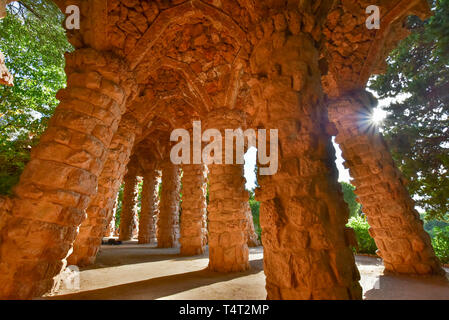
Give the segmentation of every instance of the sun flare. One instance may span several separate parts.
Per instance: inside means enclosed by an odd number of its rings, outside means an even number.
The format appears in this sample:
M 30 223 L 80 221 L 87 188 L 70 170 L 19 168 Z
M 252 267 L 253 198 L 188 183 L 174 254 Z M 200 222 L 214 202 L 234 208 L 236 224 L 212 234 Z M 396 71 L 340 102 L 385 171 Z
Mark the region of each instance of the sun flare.
M 384 110 L 380 108 L 375 108 L 372 113 L 371 116 L 371 120 L 373 124 L 377 125 L 377 126 L 382 124 L 385 119 L 387 115 L 387 112 Z

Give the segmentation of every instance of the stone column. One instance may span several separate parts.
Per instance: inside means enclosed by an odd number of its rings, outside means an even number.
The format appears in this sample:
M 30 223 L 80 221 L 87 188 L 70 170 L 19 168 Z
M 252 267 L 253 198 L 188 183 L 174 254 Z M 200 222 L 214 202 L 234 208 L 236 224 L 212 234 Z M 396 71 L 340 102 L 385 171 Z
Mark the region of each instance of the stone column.
M 180 240 L 181 246 L 181 255 L 187 256 L 191 256 L 203 254 L 205 250 L 207 233 L 206 224 L 206 219 L 207 213 L 206 206 L 206 194 L 207 190 L 206 179 L 206 169 L 204 165 L 183 165 L 182 190 L 182 204 Z
M 249 269 L 249 252 L 247 244 L 247 216 L 246 212 L 249 195 L 245 189 L 244 168 L 243 164 L 225 164 L 225 129 L 230 129 L 245 128 L 246 124 L 245 120 L 246 116 L 243 112 L 224 108 L 216 110 L 208 114 L 206 125 L 208 129 L 215 129 L 220 130 L 223 138 L 223 155 L 222 164 L 212 164 L 208 165 L 209 171 L 209 196 L 208 215 L 209 245 L 209 270 L 219 272 L 237 272 L 244 271 Z M 236 163 L 235 156 L 235 147 L 234 150 L 234 163 Z
M 137 173 L 135 169 L 132 167 L 128 168 L 128 172 L 125 176 L 124 181 L 124 188 L 122 205 L 122 209 L 120 217 L 120 223 L 119 240 L 122 241 L 132 240 L 133 235 L 133 231 L 135 223 L 135 217 L 137 213 L 138 190 L 137 185 L 138 180 L 136 175 Z
M 257 234 L 255 230 L 253 218 L 251 209 L 249 203 L 248 203 L 244 206 L 246 207 L 245 211 L 246 215 L 246 231 L 247 243 L 248 247 L 256 247 L 261 245 Z
M 101 244 L 102 237 L 109 225 L 111 219 L 115 212 L 115 207 L 118 193 L 130 156 L 136 134 L 137 122 L 131 117 L 127 117 L 122 119 L 119 127 L 110 144 L 108 156 L 104 167 L 99 179 L 97 194 L 92 199 L 86 212 L 88 216 L 81 225 L 77 236 L 73 246 L 73 252 L 68 258 L 69 265 L 85 266 L 93 264 Z
M 377 128 L 370 120 L 370 115 L 377 102 L 371 94 L 362 89 L 329 102 L 329 117 L 335 125 L 338 131 L 336 139 L 342 150 L 345 163 L 354 179 L 353 183 L 356 187 L 355 192 L 363 206 L 363 211 L 367 214 L 368 220 L 371 227 L 370 232 L 374 239 L 378 248 L 378 254 L 383 258 L 386 271 L 391 273 L 426 275 L 443 273 L 439 263 L 434 253 L 429 236 L 425 231 L 418 212 L 414 209 L 414 202 L 407 191 L 403 177 L 395 165 L 387 146 Z
M 135 239 L 138 238 L 139 231 L 140 227 L 139 222 L 139 213 L 136 207 L 135 213 L 133 216 L 133 220 L 132 224 L 133 226 L 132 231 L 132 235 L 131 239 Z M 139 183 L 139 179 L 138 178 L 137 183 Z M 137 207 L 137 198 L 136 200 L 136 205 Z
M 219 272 L 237 272 L 244 271 L 249 269 L 249 252 L 247 244 L 247 221 L 245 203 L 248 198 L 248 194 L 246 190 L 241 187 L 243 178 L 243 166 L 239 165 L 209 165 L 209 181 L 210 185 L 209 194 L 208 218 L 209 238 L 209 270 Z
M 160 202 L 160 211 L 157 226 L 157 239 L 159 248 L 171 248 L 179 246 L 179 203 L 180 199 L 179 195 L 180 191 L 180 173 L 179 166 L 174 165 L 167 159 L 162 166 L 162 190 Z
M 144 174 L 143 181 L 142 193 L 141 198 L 141 210 L 139 222 L 139 227 L 138 244 L 145 244 L 156 243 L 157 239 L 156 234 L 156 229 L 155 218 L 158 214 L 158 208 L 159 204 L 158 195 L 158 190 L 160 174 L 158 170 L 150 170 Z
M 103 237 L 113 237 L 115 232 L 115 227 L 116 221 L 115 217 L 116 211 L 117 210 L 113 209 L 111 217 L 109 220 L 109 222 L 106 222 L 106 226 L 105 231 L 103 235 Z
M 256 190 L 256 199 L 261 202 L 260 213 L 264 251 L 264 270 L 266 277 L 267 299 L 362 299 L 362 290 L 358 282 L 360 278 L 352 251 L 345 239 L 345 228 L 349 215 L 338 181 L 338 177 L 331 137 L 325 130 L 329 124 L 324 104 L 320 78 L 319 60 L 320 54 L 318 44 L 312 38 L 320 34 L 320 12 L 324 21 L 325 11 L 316 10 L 316 14 L 299 29 L 282 21 L 291 21 L 288 17 L 278 16 L 266 22 L 271 26 L 276 25 L 275 29 L 263 29 L 260 41 L 254 51 L 250 62 L 254 76 L 251 90 L 254 103 L 259 109 L 258 115 L 266 129 L 277 129 L 279 141 L 279 168 L 275 175 L 260 175 L 258 181 L 260 188 Z M 311 9 L 312 2 L 301 2 L 300 13 Z M 290 8 L 292 16 L 299 13 Z M 265 166 L 259 166 L 259 171 Z
M 67 88 L 60 91 L 57 96 L 61 103 L 57 108 L 38 146 L 33 149 L 30 161 L 27 165 L 16 188 L 11 211 L 2 214 L 2 223 L 0 251 L 0 297 L 24 299 L 42 295 L 53 288 L 56 277 L 64 267 L 79 226 L 85 217 L 85 211 L 92 197 L 96 192 L 99 177 L 106 159 L 108 148 L 126 106 L 126 101 L 132 94 L 136 87 L 126 65 L 118 58 L 109 53 L 103 53 L 90 49 L 81 49 L 66 55 L 66 72 L 68 76 Z

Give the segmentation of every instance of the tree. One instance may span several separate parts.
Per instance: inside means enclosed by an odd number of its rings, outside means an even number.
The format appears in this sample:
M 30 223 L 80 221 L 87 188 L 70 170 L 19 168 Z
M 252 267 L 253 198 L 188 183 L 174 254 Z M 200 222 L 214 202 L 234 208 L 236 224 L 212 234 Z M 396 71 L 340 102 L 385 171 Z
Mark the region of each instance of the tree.
M 64 71 L 64 53 L 73 49 L 68 42 L 62 23 L 64 16 L 51 0 L 23 0 L 7 5 L 8 16 L 0 21 L 0 51 L 4 53 L 6 65 L 14 77 L 14 87 L 0 86 L 0 194 L 7 194 L 18 179 L 28 159 L 31 147 L 37 143 L 41 134 L 45 129 L 48 121 L 58 103 L 56 93 L 59 89 L 65 86 L 66 78 Z
M 355 188 L 354 186 L 350 184 L 345 182 L 341 182 L 342 189 L 345 201 L 348 205 L 350 213 L 350 217 L 356 217 L 361 214 L 361 204 L 356 201 L 357 197 L 355 193 L 354 192 Z
M 372 81 L 370 88 L 376 91 L 381 98 L 396 97 L 406 98 L 390 104 L 386 110 L 389 114 L 383 126 L 384 134 L 392 152 L 395 162 L 409 181 L 408 189 L 417 201 L 418 205 L 426 210 L 428 218 L 449 219 L 449 62 L 449 0 L 432 0 L 434 16 L 424 22 L 415 17 L 409 20 L 409 28 L 413 31 L 388 58 L 388 69 L 386 74 L 379 76 Z

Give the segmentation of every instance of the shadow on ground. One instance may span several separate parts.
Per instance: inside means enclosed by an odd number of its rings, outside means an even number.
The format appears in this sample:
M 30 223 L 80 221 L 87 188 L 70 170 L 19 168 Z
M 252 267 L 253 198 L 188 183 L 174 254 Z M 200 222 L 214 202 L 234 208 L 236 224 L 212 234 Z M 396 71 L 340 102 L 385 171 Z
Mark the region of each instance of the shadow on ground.
M 65 295 L 56 296 L 48 299 L 75 300 L 119 299 L 141 299 L 150 300 L 165 297 L 197 288 L 228 281 L 238 278 L 247 276 L 258 273 L 263 270 L 263 260 L 256 260 L 250 261 L 251 269 L 246 272 L 223 274 L 209 271 L 206 269 L 198 271 L 179 274 L 149 279 L 148 280 L 113 286 L 106 288 Z
M 180 255 L 180 248 L 159 248 L 155 245 L 138 245 L 136 241 L 127 241 L 120 245 L 102 245 L 95 264 L 85 267 L 79 268 L 82 270 L 90 270 L 110 267 L 128 265 L 152 262 L 171 260 L 182 261 L 190 261 L 198 259 L 208 258 L 208 252 L 206 252 L 202 255 L 187 257 Z
M 250 260 L 251 268 L 248 272 L 226 274 L 216 273 L 207 270 L 208 258 L 208 252 L 202 255 L 191 257 L 180 256 L 179 249 L 159 249 L 149 245 L 139 245 L 135 242 L 127 242 L 119 246 L 103 246 L 95 264 L 89 267 L 81 269 L 81 286 L 80 290 L 61 289 L 57 295 L 46 299 L 80 300 L 115 299 L 179 299 L 200 300 L 204 299 L 217 300 L 257 300 L 266 298 L 265 283 L 265 276 L 263 272 L 263 247 L 250 248 Z M 441 277 L 418 278 L 383 274 L 383 264 L 381 259 L 368 256 L 356 256 L 356 262 L 361 275 L 361 283 L 365 300 L 449 300 L 449 280 Z
M 448 273 L 446 277 L 430 277 L 418 278 L 406 276 L 392 275 L 380 275 L 373 288 L 365 292 L 364 297 L 367 300 L 449 300 L 449 280 L 447 279 Z

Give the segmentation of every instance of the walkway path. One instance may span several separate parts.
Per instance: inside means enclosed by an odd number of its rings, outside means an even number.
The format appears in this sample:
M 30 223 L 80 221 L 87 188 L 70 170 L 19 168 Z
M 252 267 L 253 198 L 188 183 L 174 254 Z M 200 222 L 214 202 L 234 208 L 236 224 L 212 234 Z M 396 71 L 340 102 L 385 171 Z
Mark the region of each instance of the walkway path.
M 179 257 L 179 249 L 157 249 L 148 245 L 138 245 L 129 242 L 119 246 L 103 246 L 96 264 L 88 268 L 82 269 L 81 274 L 80 290 L 75 291 L 62 288 L 53 299 L 187 299 L 191 300 L 214 299 L 257 300 L 266 298 L 265 277 L 263 271 L 263 251 L 261 247 L 250 249 L 251 270 L 247 272 L 227 275 L 214 273 L 205 270 L 208 263 L 207 253 L 201 256 L 193 257 Z M 428 278 L 424 279 L 382 275 L 383 267 L 380 260 L 373 257 L 357 256 L 356 260 L 362 277 L 361 284 L 364 290 L 364 298 L 376 300 L 391 299 L 449 299 L 449 281 L 439 278 Z

